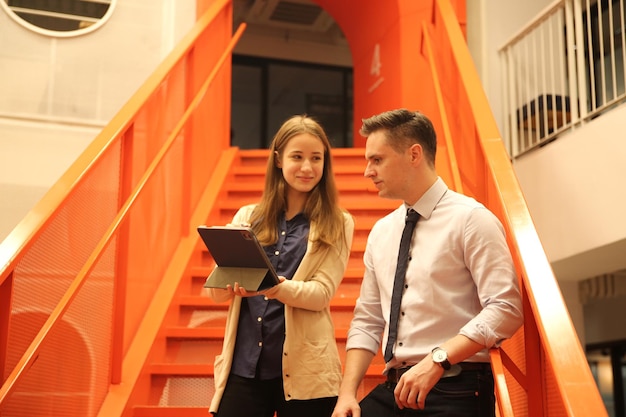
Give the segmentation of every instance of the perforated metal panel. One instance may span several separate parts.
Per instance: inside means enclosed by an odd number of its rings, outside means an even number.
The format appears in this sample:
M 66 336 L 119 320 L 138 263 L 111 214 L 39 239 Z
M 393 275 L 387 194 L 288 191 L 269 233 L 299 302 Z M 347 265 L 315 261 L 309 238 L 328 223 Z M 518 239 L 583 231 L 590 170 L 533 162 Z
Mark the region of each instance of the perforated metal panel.
M 52 329 L 36 360 L 3 409 L 2 417 L 71 416 L 92 416 L 97 413 L 98 407 L 108 388 L 110 365 L 108 361 L 111 337 L 115 242 L 113 242 L 97 264 L 57 326 Z M 119 147 L 114 147 L 109 156 L 101 161 L 93 175 L 78 186 L 72 196 L 55 216 L 15 269 L 12 319 L 9 332 L 7 369 L 13 369 L 51 315 L 61 315 L 60 304 L 75 279 L 117 211 L 119 160 Z

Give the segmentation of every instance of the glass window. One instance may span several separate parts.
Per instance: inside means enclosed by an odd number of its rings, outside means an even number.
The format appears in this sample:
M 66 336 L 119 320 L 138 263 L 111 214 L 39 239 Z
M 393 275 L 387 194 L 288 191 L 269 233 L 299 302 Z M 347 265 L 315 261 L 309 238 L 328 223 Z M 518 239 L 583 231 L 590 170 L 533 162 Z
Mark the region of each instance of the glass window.
M 609 417 L 622 417 L 626 415 L 626 341 L 619 341 L 589 346 L 587 346 L 586 354 L 589 365 L 608 413 Z
M 117 0 L 75 0 L 53 1 L 27 0 L 0 0 L 0 4 L 15 21 L 27 28 L 44 35 L 63 37 L 80 35 L 93 31 L 102 25 L 110 16 Z
M 232 72 L 232 99 L 231 122 L 231 144 L 242 149 L 256 149 L 264 147 L 261 138 L 260 132 L 264 131 L 264 122 L 263 115 L 261 111 L 263 68 L 259 66 L 245 65 L 233 65 Z
M 317 119 L 325 129 L 333 147 L 352 147 L 352 70 L 348 68 L 341 68 L 236 56 L 233 59 L 232 115 L 233 145 L 244 148 L 267 148 L 274 134 L 285 120 L 295 114 L 306 114 Z

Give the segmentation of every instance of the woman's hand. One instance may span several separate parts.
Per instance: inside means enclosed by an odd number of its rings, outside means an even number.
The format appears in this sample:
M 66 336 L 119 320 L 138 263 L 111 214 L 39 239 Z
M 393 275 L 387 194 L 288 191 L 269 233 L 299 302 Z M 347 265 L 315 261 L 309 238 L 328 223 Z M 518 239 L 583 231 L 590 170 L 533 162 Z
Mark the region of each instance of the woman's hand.
M 261 295 L 267 295 L 265 294 L 273 288 L 269 288 L 264 290 L 258 291 L 248 291 L 236 281 L 232 287 L 229 283 L 226 288 L 226 289 L 230 294 L 239 296 L 244 297 L 251 297 Z M 276 285 L 279 285 L 287 279 L 283 276 L 278 276 L 280 282 Z
M 250 291 L 246 290 L 243 286 L 240 286 L 238 282 L 235 282 L 233 287 L 229 284 L 227 285 L 226 290 L 233 295 L 244 297 L 251 297 L 265 294 L 265 290 L 261 291 Z

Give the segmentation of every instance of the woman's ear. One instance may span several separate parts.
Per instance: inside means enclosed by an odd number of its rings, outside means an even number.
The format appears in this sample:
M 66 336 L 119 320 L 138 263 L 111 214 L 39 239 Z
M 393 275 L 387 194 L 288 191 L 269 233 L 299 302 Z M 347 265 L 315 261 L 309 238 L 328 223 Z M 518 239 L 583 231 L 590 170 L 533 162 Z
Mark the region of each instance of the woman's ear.
M 282 163 L 280 159 L 279 155 L 277 151 L 274 151 L 274 155 L 275 165 L 277 168 L 282 168 Z

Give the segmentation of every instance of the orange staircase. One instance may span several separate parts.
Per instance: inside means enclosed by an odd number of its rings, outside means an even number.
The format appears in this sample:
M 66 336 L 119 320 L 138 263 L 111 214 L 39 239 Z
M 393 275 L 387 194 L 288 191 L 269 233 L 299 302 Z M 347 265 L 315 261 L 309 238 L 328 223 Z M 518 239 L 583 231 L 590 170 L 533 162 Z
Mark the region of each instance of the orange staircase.
M 199 238 L 196 250 L 198 254 L 192 257 L 170 307 L 170 320 L 162 326 L 166 348 L 155 344 L 149 356 L 151 360 L 145 366 L 150 377 L 143 380 L 151 385 L 147 390 L 136 385 L 135 393 L 149 392 L 148 396 L 141 399 L 137 396 L 131 400 L 133 407 L 132 417 L 182 416 L 206 415 L 213 388 L 213 359 L 221 350 L 228 303 L 217 304 L 203 294 L 203 283 L 215 264 Z M 375 220 L 397 207 L 399 202 L 378 198 L 376 190 L 363 175 L 364 156 L 363 149 L 335 149 L 333 162 L 340 194 L 341 205 L 355 217 L 355 236 L 348 267 L 344 279 L 331 303 L 331 308 L 336 328 L 336 335 L 341 355 L 345 354 L 345 340 L 363 273 L 362 258 L 368 233 Z M 237 209 L 243 205 L 259 201 L 264 184 L 267 150 L 243 150 L 238 152 L 229 177 L 229 181 L 225 183 L 215 211 L 207 223 L 214 224 L 225 224 L 229 222 Z M 379 354 L 370 369 L 362 387 L 363 393 L 382 380 L 383 361 Z
M 195 229 L 198 224 L 225 224 L 239 206 L 258 199 L 264 175 L 265 151 L 240 151 L 229 147 L 230 123 L 231 54 L 243 28 L 232 34 L 232 1 L 214 0 L 194 27 L 44 197 L 0 245 L 0 416 L 5 417 L 66 417 L 205 416 L 212 393 L 211 364 L 220 347 L 226 305 L 215 305 L 201 294 L 201 287 L 212 261 L 202 249 Z M 503 222 L 522 288 L 525 323 L 513 338 L 492 353 L 499 417 L 608 416 L 554 276 L 541 245 L 449 0 L 433 0 L 432 21 L 423 22 L 423 40 L 415 52 L 430 68 L 419 75 L 422 94 L 441 140 L 437 166 L 450 187 L 476 198 L 492 210 Z M 357 149 L 334 151 L 342 205 L 356 217 L 356 232 L 348 271 L 332 303 L 338 342 L 343 345 L 361 273 L 360 261 L 368 231 L 375 220 L 398 205 L 375 196 L 367 180 L 362 177 L 363 153 Z M 383 362 L 378 357 L 362 387 L 363 393 L 379 380 Z

